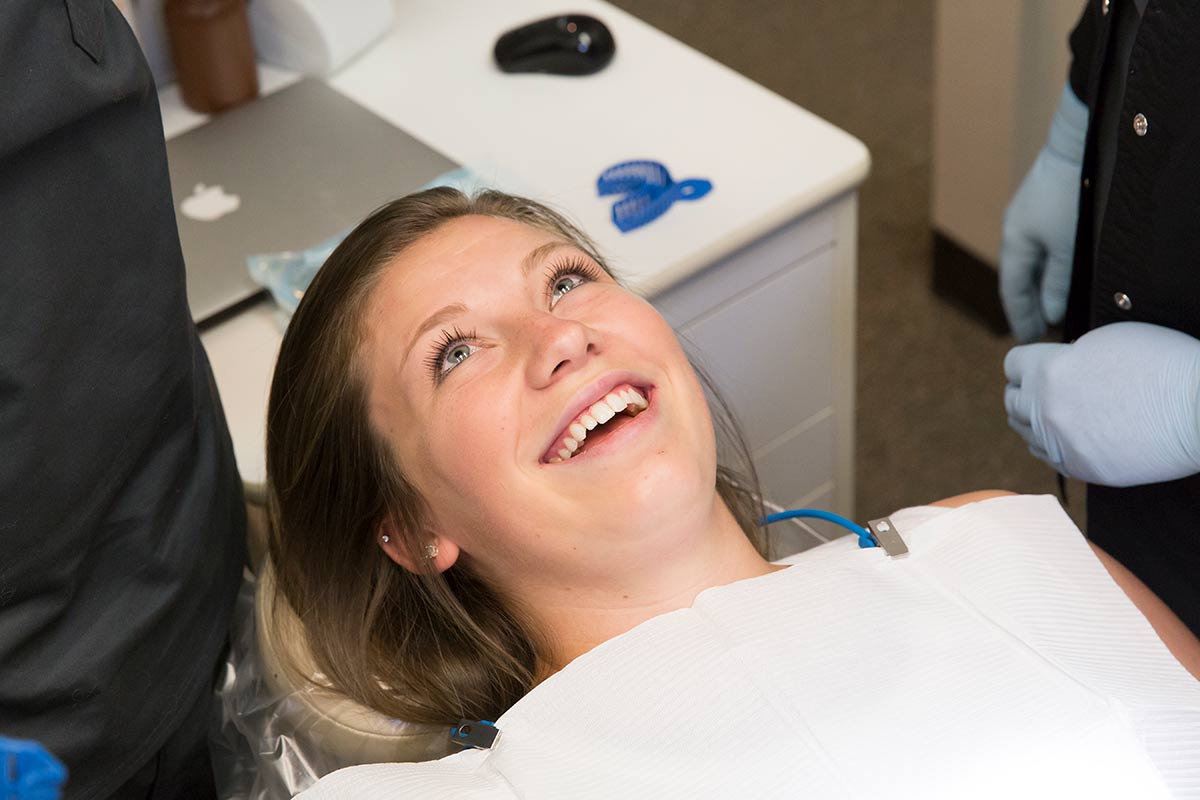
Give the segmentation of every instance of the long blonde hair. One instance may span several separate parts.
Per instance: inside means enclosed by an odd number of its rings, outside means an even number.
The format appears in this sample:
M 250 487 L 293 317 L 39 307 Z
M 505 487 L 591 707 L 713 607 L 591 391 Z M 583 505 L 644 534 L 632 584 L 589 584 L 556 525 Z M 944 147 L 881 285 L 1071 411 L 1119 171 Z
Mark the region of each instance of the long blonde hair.
M 534 687 L 538 658 L 546 656 L 543 638 L 516 604 L 461 563 L 444 572 L 404 570 L 389 559 L 376 544 L 382 522 L 392 521 L 413 563 L 420 564 L 427 510 L 421 497 L 399 468 L 387 444 L 369 425 L 366 378 L 359 355 L 364 336 L 364 309 L 383 270 L 406 248 L 447 221 L 470 214 L 512 219 L 572 243 L 612 274 L 589 239 L 561 215 L 533 201 L 493 191 L 468 197 L 453 189 L 437 188 L 400 198 L 375 211 L 342 242 L 319 271 L 291 321 L 281 347 L 270 394 L 267 433 L 269 551 L 281 600 L 301 619 L 309 650 L 328 687 L 394 718 L 412 722 L 449 724 L 463 718 L 495 719 Z M 724 449 L 741 462 L 736 471 L 718 466 L 716 489 L 760 552 L 765 552 L 758 487 L 748 450 L 735 422 L 703 373 L 698 373 L 715 400 L 714 419 Z

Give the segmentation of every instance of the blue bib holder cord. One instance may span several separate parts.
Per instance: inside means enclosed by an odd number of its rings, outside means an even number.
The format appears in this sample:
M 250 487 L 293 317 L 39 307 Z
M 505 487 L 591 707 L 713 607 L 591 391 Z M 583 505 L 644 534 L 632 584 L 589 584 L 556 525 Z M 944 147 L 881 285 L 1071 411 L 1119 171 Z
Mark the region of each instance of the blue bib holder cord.
M 596 182 L 599 195 L 626 195 L 613 204 L 612 221 L 624 234 L 648 224 L 663 214 L 677 201 L 695 201 L 707 195 L 714 185 L 708 180 L 696 178 L 675 182 L 663 164 L 649 160 L 621 162 L 604 171 Z
M 908 555 L 908 549 L 888 517 L 868 522 L 869 530 L 848 519 L 832 512 L 816 509 L 795 509 L 770 514 L 762 519 L 761 524 L 766 525 L 789 519 L 804 518 L 820 519 L 831 522 L 845 528 L 858 536 L 859 548 L 881 547 L 889 557 L 897 558 Z
M 29 741 L 17 740 L 0 737 L 0 800 L 59 800 L 67 775 L 67 769 L 39 744 Z

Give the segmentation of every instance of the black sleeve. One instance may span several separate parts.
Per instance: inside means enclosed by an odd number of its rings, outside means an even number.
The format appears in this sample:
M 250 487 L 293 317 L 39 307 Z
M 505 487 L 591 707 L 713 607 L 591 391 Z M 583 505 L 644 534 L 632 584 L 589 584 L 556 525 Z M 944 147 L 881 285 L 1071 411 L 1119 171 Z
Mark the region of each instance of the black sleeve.
M 1083 12 L 1069 36 L 1069 44 L 1072 56 L 1068 79 L 1072 90 L 1077 98 L 1086 103 L 1089 96 L 1088 89 L 1089 80 L 1092 70 L 1092 61 L 1095 56 L 1099 22 L 1096 16 L 1101 13 L 1094 2 L 1085 2 Z
M 208 364 L 190 318 L 155 87 L 138 45 L 110 0 L 3 0 L 0 4 L 0 728 L 6 736 L 39 740 L 69 766 L 68 796 L 105 796 L 161 746 L 201 691 L 208 691 L 236 588 L 244 544 L 244 511 L 232 450 Z

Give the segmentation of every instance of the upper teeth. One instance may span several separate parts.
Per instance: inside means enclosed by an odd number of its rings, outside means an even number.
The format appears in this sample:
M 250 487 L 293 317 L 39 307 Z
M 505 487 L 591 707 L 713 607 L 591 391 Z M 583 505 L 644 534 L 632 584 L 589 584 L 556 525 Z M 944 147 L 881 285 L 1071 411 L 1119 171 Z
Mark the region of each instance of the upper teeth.
M 551 463 L 558 463 L 571 458 L 582 446 L 588 432 L 614 418 L 617 413 L 624 411 L 630 416 L 635 416 L 648 407 L 648 402 L 638 390 L 627 384 L 615 388 L 607 395 L 586 409 L 572 422 L 568 425 L 563 437 L 551 451 L 556 454 L 547 459 Z

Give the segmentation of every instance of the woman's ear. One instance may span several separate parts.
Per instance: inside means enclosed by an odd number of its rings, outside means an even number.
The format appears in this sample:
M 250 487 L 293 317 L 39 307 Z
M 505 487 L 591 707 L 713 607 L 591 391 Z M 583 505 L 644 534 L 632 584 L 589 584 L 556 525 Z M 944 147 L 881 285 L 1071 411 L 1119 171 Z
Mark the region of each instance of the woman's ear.
M 456 544 L 428 531 L 422 541 L 422 551 L 420 557 L 415 559 L 407 547 L 407 543 L 398 526 L 391 519 L 380 523 L 377 533 L 377 540 L 384 553 L 397 564 L 409 571 L 415 573 L 427 571 L 431 565 L 436 572 L 443 572 L 455 564 L 459 555 L 459 549 Z

